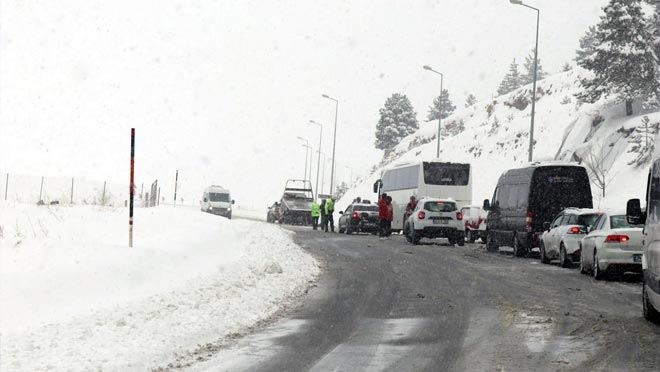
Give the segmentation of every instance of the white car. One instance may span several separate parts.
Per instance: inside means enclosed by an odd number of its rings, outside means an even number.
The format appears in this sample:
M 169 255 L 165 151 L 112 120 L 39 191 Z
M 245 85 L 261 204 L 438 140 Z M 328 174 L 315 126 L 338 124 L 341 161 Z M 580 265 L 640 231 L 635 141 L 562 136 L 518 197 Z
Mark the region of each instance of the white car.
M 611 214 L 607 213 L 601 215 L 595 223 L 588 235 L 583 238 L 581 244 L 580 272 L 584 274 L 591 272 L 596 279 L 605 279 L 608 273 L 613 271 L 642 273 L 643 237 L 643 225 L 630 225 L 624 212 Z
M 461 246 L 465 244 L 465 226 L 463 220 L 463 214 L 459 211 L 455 201 L 450 199 L 427 198 L 420 199 L 417 203 L 417 207 L 409 218 L 405 221 L 404 230 L 407 240 L 413 244 L 418 244 L 421 238 L 447 238 L 450 244 L 457 244 Z
M 541 262 L 547 264 L 553 259 L 559 259 L 561 267 L 569 267 L 574 263 L 579 261 L 581 256 L 580 247 L 580 243 L 587 232 L 594 224 L 596 220 L 602 213 L 592 209 L 569 208 L 564 210 L 550 223 L 545 224 L 539 247 Z
M 465 232 L 466 238 L 469 243 L 474 243 L 477 239 L 481 239 L 485 244 L 486 240 L 487 220 L 487 212 L 478 206 L 463 206 L 461 209 L 465 223 Z

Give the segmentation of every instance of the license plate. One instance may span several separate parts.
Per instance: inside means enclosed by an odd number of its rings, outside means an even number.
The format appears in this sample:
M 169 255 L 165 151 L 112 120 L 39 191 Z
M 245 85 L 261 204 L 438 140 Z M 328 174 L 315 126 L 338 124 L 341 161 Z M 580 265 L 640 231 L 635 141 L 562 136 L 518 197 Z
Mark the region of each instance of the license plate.
M 448 224 L 448 221 L 446 220 L 434 219 L 433 222 L 435 224 L 440 224 L 444 225 Z
M 641 263 L 642 257 L 642 255 L 640 254 L 637 254 L 633 255 L 633 262 L 636 263 Z

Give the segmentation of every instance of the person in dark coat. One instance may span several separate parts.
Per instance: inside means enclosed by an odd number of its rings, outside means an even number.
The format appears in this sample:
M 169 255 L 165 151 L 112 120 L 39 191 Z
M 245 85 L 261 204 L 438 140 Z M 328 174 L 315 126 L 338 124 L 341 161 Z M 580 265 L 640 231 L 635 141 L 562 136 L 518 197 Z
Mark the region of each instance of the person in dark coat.
M 391 235 L 392 228 L 393 214 L 392 198 L 388 195 L 386 199 L 386 204 L 387 210 L 386 217 L 385 236 L 388 237 Z
M 320 227 L 321 231 L 327 231 L 327 225 L 328 221 L 327 220 L 327 216 L 325 210 L 326 199 L 322 199 L 320 206 L 321 220 L 321 225 Z
M 378 201 L 379 219 L 380 223 L 379 236 L 382 238 L 386 237 L 387 218 L 388 211 L 387 202 L 388 195 L 384 192 L 380 197 Z

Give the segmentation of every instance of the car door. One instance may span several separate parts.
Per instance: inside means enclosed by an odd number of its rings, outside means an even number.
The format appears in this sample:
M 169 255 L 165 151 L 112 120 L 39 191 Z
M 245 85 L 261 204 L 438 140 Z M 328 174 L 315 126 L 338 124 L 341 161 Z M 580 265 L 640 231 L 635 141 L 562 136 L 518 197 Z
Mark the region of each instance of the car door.
M 607 214 L 602 214 L 597 220 L 594 224 L 593 228 L 583 241 L 582 255 L 582 259 L 588 269 L 593 269 L 594 258 L 594 251 L 600 246 L 601 246 L 605 238 L 606 231 L 605 228 L 606 223 L 609 219 Z
M 548 238 L 546 243 L 548 243 L 546 246 L 546 254 L 549 254 L 551 256 L 555 256 L 558 251 L 557 234 L 562 225 L 562 221 L 565 219 L 565 215 L 562 211 L 553 221 L 551 225 L 550 230 L 547 234 Z

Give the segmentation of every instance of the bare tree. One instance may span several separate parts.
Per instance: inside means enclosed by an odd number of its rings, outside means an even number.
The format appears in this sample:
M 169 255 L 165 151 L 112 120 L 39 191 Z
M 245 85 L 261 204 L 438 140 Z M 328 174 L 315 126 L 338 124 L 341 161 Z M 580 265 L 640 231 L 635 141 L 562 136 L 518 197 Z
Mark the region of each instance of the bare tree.
M 601 191 L 603 199 L 606 194 L 606 190 L 610 183 L 613 181 L 615 174 L 612 174 L 612 168 L 606 165 L 606 159 L 612 150 L 611 146 L 608 152 L 605 149 L 601 147 L 600 151 L 595 151 L 592 146 L 587 153 L 583 154 L 582 159 L 585 166 L 589 174 L 592 183 Z

